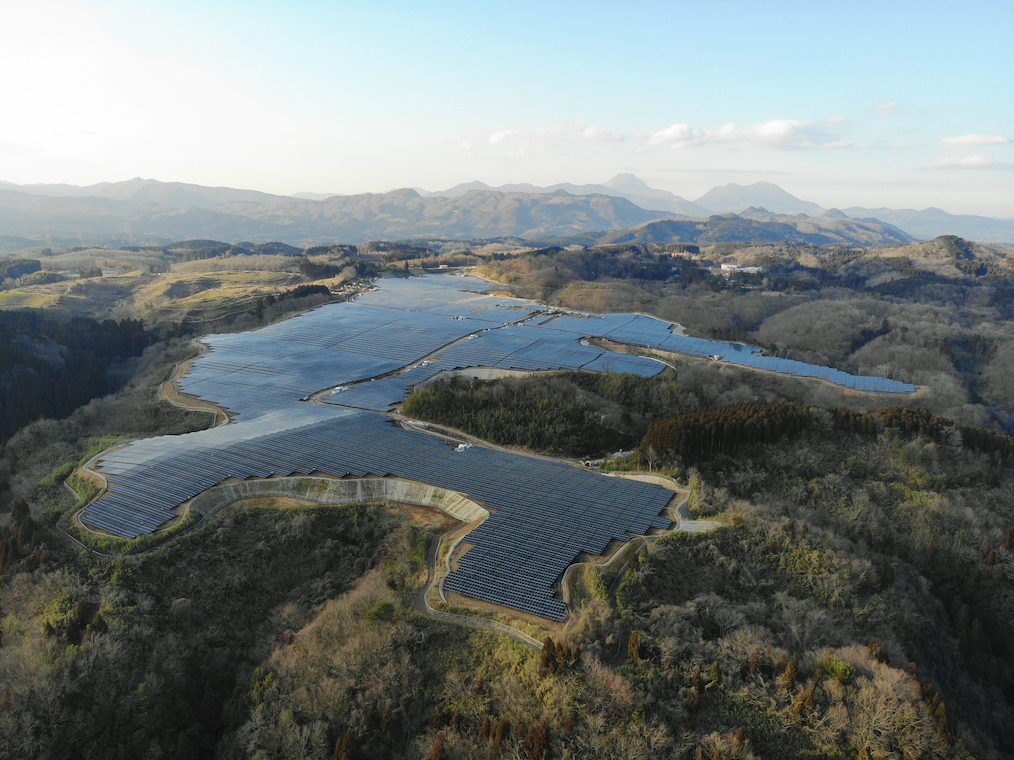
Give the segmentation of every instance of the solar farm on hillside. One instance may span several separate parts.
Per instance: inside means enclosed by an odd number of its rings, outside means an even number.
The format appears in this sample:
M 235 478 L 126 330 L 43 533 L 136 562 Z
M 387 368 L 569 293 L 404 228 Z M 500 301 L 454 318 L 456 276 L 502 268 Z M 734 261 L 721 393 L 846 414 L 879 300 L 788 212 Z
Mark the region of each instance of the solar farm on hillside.
M 884 378 L 855 376 L 834 369 L 763 356 L 756 347 L 680 336 L 670 323 L 639 315 L 556 313 L 531 302 L 485 294 L 484 282 L 470 277 L 434 276 L 382 281 L 379 288 L 351 302 L 324 306 L 300 316 L 248 333 L 205 336 L 202 341 L 208 349 L 179 382 L 181 392 L 212 402 L 230 413 L 230 423 L 205 431 L 141 440 L 99 456 L 94 466 L 109 484 L 102 496 L 78 514 L 88 528 L 129 539 L 154 531 L 179 515 L 180 505 L 225 479 L 324 474 L 336 477 L 397 477 L 459 491 L 489 509 L 492 515 L 467 536 L 472 547 L 444 583 L 449 590 L 558 621 L 567 617 L 566 605 L 554 597 L 553 584 L 580 553 L 602 554 L 610 542 L 672 526 L 663 513 L 673 493 L 655 484 L 609 477 L 563 463 L 476 446 L 460 452 L 440 439 L 401 427 L 386 414 L 405 398 L 413 386 L 446 371 L 478 367 L 530 371 L 563 369 L 655 374 L 666 368 L 660 361 L 593 347 L 590 338 L 720 360 L 744 366 L 821 379 L 852 390 L 910 394 L 916 387 Z

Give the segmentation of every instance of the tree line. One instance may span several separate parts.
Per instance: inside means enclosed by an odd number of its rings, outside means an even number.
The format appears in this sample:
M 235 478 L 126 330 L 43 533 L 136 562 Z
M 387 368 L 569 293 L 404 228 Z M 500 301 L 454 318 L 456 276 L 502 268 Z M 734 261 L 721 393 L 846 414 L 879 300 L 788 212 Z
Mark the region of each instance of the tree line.
M 694 460 L 735 452 L 745 445 L 773 443 L 785 437 L 793 437 L 812 426 L 814 410 L 825 409 L 836 429 L 844 433 L 875 436 L 890 428 L 907 437 L 918 436 L 937 443 L 962 445 L 971 450 L 1005 458 L 1014 456 L 1014 438 L 992 429 L 957 424 L 920 407 L 891 407 L 867 412 L 788 401 L 770 401 L 733 404 L 716 404 L 687 372 L 681 382 L 671 371 L 650 377 L 616 373 L 565 372 L 548 376 L 486 380 L 459 378 L 437 381 L 409 396 L 403 408 L 404 414 L 453 427 L 499 444 L 576 456 L 589 456 L 637 445 L 637 456 L 656 463 L 674 463 L 678 458 Z
M 514 381 L 507 383 L 475 381 L 463 378 L 453 378 L 446 381 L 439 381 L 411 395 L 403 405 L 405 415 L 450 426 L 501 445 L 520 446 L 536 450 L 573 456 L 607 452 L 629 442 L 629 434 L 605 423 L 605 416 L 598 412 L 591 403 L 579 399 L 573 389 L 562 383 Z
M 359 259 L 345 258 L 335 262 L 317 262 L 305 256 L 300 259 L 299 272 L 312 280 L 337 277 L 350 268 L 354 271 L 356 279 L 376 274 L 376 265 Z
M 652 461 L 657 460 L 672 462 L 678 457 L 692 459 L 730 453 L 747 444 L 776 442 L 788 436 L 794 436 L 811 427 L 814 418 L 811 412 L 818 408 L 808 404 L 776 401 L 720 406 L 657 421 L 651 424 L 638 449 L 640 455 Z M 878 435 L 886 429 L 892 429 L 907 437 L 917 436 L 941 444 L 960 444 L 972 450 L 1007 458 L 1014 454 L 1014 438 L 989 429 L 958 425 L 919 407 L 896 407 L 869 412 L 864 414 L 843 408 L 830 408 L 825 410 L 831 415 L 835 428 L 843 432 L 868 436 Z
M 650 459 L 661 458 L 665 460 L 681 457 L 727 453 L 744 444 L 751 443 L 769 443 L 797 433 L 808 427 L 810 421 L 809 410 L 806 406 L 790 402 L 737 404 L 686 414 L 652 423 L 638 450 Z
M 0 282 L 6 279 L 16 279 L 40 271 L 42 265 L 38 260 L 18 259 L 8 261 L 0 262 Z

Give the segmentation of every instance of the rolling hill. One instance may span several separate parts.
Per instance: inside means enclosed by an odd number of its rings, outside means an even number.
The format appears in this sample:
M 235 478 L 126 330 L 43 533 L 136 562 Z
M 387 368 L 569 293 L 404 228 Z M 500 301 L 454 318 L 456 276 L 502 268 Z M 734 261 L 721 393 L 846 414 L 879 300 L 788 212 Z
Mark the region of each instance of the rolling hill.
M 125 202 L 138 206 L 152 204 L 169 208 L 195 207 L 208 208 L 229 202 L 268 203 L 290 200 L 286 197 L 257 191 L 222 187 L 209 187 L 188 183 L 166 182 L 138 177 L 130 180 L 119 182 L 105 182 L 87 186 L 79 186 L 64 184 L 43 184 L 17 185 L 7 182 L 0 182 L 0 190 L 11 190 L 36 196 L 53 197 L 101 198 Z

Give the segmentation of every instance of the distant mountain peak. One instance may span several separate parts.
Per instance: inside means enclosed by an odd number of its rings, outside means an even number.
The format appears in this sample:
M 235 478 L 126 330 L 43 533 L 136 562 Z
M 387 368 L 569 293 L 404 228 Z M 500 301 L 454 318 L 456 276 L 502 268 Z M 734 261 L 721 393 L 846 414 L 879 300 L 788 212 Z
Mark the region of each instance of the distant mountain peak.
M 342 194 L 336 193 L 327 193 L 307 191 L 302 191 L 292 194 L 291 197 L 302 200 L 306 200 L 321 201 Z
M 636 195 L 649 195 L 656 190 L 633 174 L 629 173 L 619 173 L 611 179 L 603 184 L 608 187 L 621 192 Z
M 739 212 L 749 207 L 763 208 L 774 214 L 799 214 L 818 215 L 824 210 L 817 204 L 799 199 L 773 183 L 765 182 L 757 182 L 748 186 L 743 186 L 733 183 L 713 188 L 694 202 L 700 205 L 721 212 Z
M 457 197 L 473 190 L 487 190 L 494 189 L 482 181 L 476 180 L 465 183 L 460 183 L 449 189 L 444 191 L 437 191 L 432 194 L 452 198 Z
M 383 195 L 388 198 L 395 199 L 410 200 L 422 197 L 414 188 L 399 188 L 382 194 Z
M 836 208 L 832 208 L 823 212 L 821 216 L 832 218 L 850 218 L 845 213 Z

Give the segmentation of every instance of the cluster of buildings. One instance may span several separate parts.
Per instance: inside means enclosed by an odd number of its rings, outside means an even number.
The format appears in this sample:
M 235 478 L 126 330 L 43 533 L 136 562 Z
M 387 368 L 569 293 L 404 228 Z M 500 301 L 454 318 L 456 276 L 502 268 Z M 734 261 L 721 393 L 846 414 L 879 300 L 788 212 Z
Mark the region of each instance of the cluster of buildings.
M 721 263 L 721 271 L 725 274 L 740 273 L 751 274 L 762 273 L 765 268 L 756 266 L 750 267 L 746 266 L 742 266 L 734 262 L 725 262 Z

